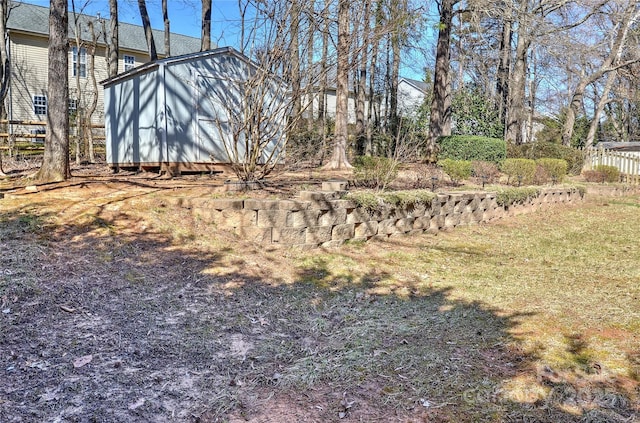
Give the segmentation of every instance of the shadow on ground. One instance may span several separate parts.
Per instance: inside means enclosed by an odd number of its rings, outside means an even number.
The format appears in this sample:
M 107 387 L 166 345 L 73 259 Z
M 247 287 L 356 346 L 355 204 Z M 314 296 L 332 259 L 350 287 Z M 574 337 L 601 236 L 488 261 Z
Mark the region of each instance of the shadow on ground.
M 225 249 L 187 248 L 171 236 L 146 227 L 127 214 L 104 216 L 100 213 L 82 223 L 57 225 L 55 213 L 42 214 L 37 205 L 1 212 L 0 337 L 0 421 L 201 422 L 231 421 L 298 422 L 356 421 L 378 422 L 399 421 L 631 421 L 634 406 L 621 390 L 603 389 L 601 397 L 591 397 L 593 409 L 579 409 L 581 389 L 549 374 L 530 390 L 521 389 L 519 395 L 508 395 L 506 382 L 524 375 L 535 375 L 535 358 L 520 352 L 509 333 L 523 315 L 505 315 L 482 304 L 456 301 L 448 290 L 422 289 L 376 294 L 390 276 L 375 269 L 346 278 L 332 278 L 327 262 L 317 258 L 296 273 L 293 284 L 268 275 L 258 276 L 244 256 L 246 246 L 229 244 Z M 227 265 L 234 255 L 233 272 L 217 272 L 213 269 Z M 580 339 L 574 340 L 575 354 L 581 355 Z

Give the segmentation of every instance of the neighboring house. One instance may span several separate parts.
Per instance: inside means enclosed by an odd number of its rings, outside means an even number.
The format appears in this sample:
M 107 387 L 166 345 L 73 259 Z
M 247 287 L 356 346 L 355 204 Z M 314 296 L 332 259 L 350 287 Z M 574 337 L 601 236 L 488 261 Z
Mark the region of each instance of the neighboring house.
M 419 108 L 421 107 L 432 87 L 425 82 L 402 77 L 398 84 L 398 110 L 400 115 L 404 116 L 415 117 L 418 113 Z
M 428 84 L 424 82 L 402 77 L 398 83 L 398 112 L 401 116 L 410 117 L 415 117 L 419 108 L 422 104 L 431 88 Z M 335 69 L 329 71 L 327 78 L 328 82 L 324 97 L 326 114 L 330 118 L 335 118 L 337 101 L 335 77 Z M 356 94 L 353 88 L 353 83 L 350 79 L 349 86 L 350 90 L 348 100 L 348 123 L 352 124 L 356 123 Z M 382 93 L 377 93 L 375 102 L 372 108 L 373 115 L 371 119 L 379 118 L 385 114 L 385 95 Z M 318 118 L 319 103 L 321 97 L 319 94 L 319 84 L 314 82 L 313 107 L 309 107 L 312 111 L 314 119 Z M 369 102 L 365 99 L 365 116 L 369 109 Z M 308 103 L 305 97 L 302 98 L 303 105 Z M 309 111 L 305 111 L 305 117 L 309 117 Z
M 23 3 L 15 3 L 11 10 L 7 26 L 9 37 L 9 48 L 12 74 L 10 87 L 5 103 L 7 114 L 10 120 L 33 121 L 42 121 L 46 120 L 47 106 L 48 49 L 49 8 Z M 76 33 L 73 13 L 69 11 L 69 79 L 70 95 L 69 110 L 72 115 L 78 108 L 85 107 L 97 95 L 98 103 L 92 121 L 97 124 L 104 123 L 102 88 L 94 88 L 88 65 L 92 36 L 89 31 L 88 21 L 92 21 L 97 38 L 97 47 L 95 51 L 95 81 L 101 81 L 108 77 L 105 55 L 106 45 L 103 30 L 109 31 L 110 24 L 109 20 L 94 16 L 80 15 L 81 45 L 76 45 Z M 119 72 L 123 72 L 149 61 L 143 27 L 119 22 Z M 171 33 L 171 55 L 179 55 L 200 50 L 200 39 Z M 159 57 L 164 57 L 163 31 L 153 30 Z M 14 125 L 9 129 L 14 133 L 27 133 L 36 127 Z
M 103 82 L 105 99 L 106 161 L 112 168 L 161 168 L 172 173 L 187 170 L 194 171 L 210 171 L 225 170 L 228 163 L 245 163 L 245 148 L 251 150 L 252 140 L 247 140 L 244 135 L 258 129 L 261 147 L 259 162 L 266 162 L 271 157 L 279 158 L 285 134 L 286 117 L 289 111 L 287 94 L 288 88 L 280 79 L 262 72 L 256 72 L 258 66 L 242 54 L 230 47 L 166 58 L 148 63 Z M 247 120 L 259 123 L 254 127 L 247 126 Z

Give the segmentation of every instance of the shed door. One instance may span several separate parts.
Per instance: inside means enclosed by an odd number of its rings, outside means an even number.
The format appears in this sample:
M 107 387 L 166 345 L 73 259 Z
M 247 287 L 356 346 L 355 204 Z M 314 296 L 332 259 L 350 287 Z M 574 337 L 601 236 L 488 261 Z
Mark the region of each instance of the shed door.
M 229 142 L 228 137 L 228 119 L 226 118 L 229 108 L 224 105 L 223 99 L 219 93 L 224 92 L 224 81 L 218 78 L 199 75 L 197 78 L 197 102 L 196 107 L 197 135 L 196 150 L 195 155 L 197 160 L 201 162 L 219 162 L 226 163 L 230 162 L 224 146 L 224 142 Z

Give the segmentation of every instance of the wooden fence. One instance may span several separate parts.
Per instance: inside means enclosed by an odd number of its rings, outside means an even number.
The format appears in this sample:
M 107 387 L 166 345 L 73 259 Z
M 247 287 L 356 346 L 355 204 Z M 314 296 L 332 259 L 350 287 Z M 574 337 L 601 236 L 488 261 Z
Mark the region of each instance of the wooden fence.
M 584 170 L 594 170 L 599 165 L 607 165 L 617 167 L 620 171 L 622 180 L 627 183 L 640 184 L 640 152 L 626 152 L 594 148 L 586 150 Z

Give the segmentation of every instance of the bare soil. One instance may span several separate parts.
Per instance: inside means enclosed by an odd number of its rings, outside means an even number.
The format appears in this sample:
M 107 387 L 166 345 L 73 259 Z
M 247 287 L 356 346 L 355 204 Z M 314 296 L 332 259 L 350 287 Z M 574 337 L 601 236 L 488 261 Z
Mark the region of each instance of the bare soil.
M 422 276 L 403 267 L 401 257 L 393 275 L 372 265 L 365 271 L 338 273 L 332 257 L 349 269 L 381 250 L 401 256 L 415 250 L 415 239 L 315 252 L 257 247 L 196 221 L 187 209 L 172 206 L 171 199 L 183 196 L 228 195 L 222 180 L 201 174 L 170 179 L 154 174 L 111 174 L 102 167 L 75 169 L 73 180 L 29 189 L 30 182 L 16 177 L 30 172 L 20 168 L 1 187 L 0 220 L 0 421 L 5 422 L 444 422 L 473 421 L 638 421 L 634 379 L 616 378 L 630 385 L 611 392 L 608 404 L 573 413 L 542 400 L 512 400 L 501 396 L 501 380 L 536 376 L 554 392 L 567 381 L 556 381 L 553 369 L 532 370 L 535 357 L 516 347 L 513 330 L 524 315 L 508 314 L 480 302 L 457 300 L 449 288 L 415 283 Z M 323 180 L 349 176 L 342 174 L 315 174 L 306 172 L 279 176 L 252 196 L 291 196 L 301 189 L 311 189 Z

